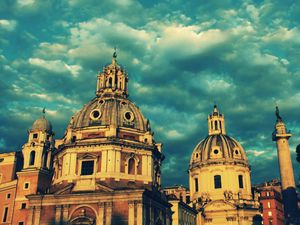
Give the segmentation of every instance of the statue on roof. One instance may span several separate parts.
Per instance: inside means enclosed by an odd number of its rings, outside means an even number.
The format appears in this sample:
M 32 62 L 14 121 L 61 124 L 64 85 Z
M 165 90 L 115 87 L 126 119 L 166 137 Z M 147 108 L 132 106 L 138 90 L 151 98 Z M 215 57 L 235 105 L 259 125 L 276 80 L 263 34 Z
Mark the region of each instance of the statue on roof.
M 279 114 L 279 109 L 277 105 L 276 108 L 275 114 L 277 118 L 277 122 L 282 122 L 282 118 Z

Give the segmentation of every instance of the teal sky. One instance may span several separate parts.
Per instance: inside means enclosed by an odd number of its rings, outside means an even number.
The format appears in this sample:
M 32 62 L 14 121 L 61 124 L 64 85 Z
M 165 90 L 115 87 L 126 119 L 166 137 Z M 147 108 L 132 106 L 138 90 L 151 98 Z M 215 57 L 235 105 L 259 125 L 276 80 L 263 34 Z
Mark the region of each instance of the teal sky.
M 110 63 L 114 46 L 118 48 L 118 62 L 126 67 L 130 77 L 129 89 L 130 99 L 135 102 L 150 121 L 157 142 L 163 142 L 166 159 L 163 165 L 163 181 L 164 185 L 179 184 L 187 185 L 189 159 L 194 147 L 207 135 L 207 116 L 211 111 L 216 100 L 221 112 L 225 114 L 227 133 L 238 140 L 246 150 L 252 170 L 252 180 L 255 184 L 279 176 L 275 143 L 271 139 L 275 121 L 275 104 L 279 105 L 281 115 L 294 136 L 289 140 L 294 166 L 295 178 L 298 179 L 300 164 L 296 163 L 295 148 L 300 142 L 300 31 L 299 27 L 300 15 L 300 4 L 290 0 L 278 1 L 194 0 L 151 0 L 147 1 L 127 0 L 42 0 L 0 0 L 0 152 L 20 150 L 27 137 L 27 131 L 35 119 L 41 116 L 42 108 L 47 107 L 47 116 L 53 125 L 57 138 L 61 138 L 72 115 L 77 111 L 95 95 L 97 73 L 105 64 Z

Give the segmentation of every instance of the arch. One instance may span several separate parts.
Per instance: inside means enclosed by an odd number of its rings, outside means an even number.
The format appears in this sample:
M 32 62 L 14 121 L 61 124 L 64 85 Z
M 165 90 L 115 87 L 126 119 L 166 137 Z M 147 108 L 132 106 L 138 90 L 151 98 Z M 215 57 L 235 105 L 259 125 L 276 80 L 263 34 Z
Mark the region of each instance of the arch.
M 35 164 L 35 157 L 36 153 L 33 149 L 30 153 L 29 165 L 31 166 Z
M 139 160 L 137 156 L 133 153 L 132 153 L 126 158 L 125 169 L 125 173 L 132 175 L 137 175 L 138 168 L 139 162 Z
M 72 218 L 74 214 L 78 209 L 83 208 L 87 208 L 91 210 L 94 214 L 95 218 L 96 218 L 98 214 L 97 213 L 97 212 L 93 207 L 89 205 L 83 204 L 84 205 L 80 205 L 76 207 L 70 212 L 69 217 L 69 221 L 73 219 Z
M 218 121 L 214 121 L 215 126 L 215 130 L 218 130 Z
M 216 189 L 218 189 L 222 188 L 221 175 L 215 175 L 214 178 L 214 188 Z
M 136 167 L 135 169 L 136 165 L 135 167 L 136 162 L 135 164 L 135 159 L 134 158 L 130 158 L 128 161 L 128 172 L 127 170 L 128 174 L 134 175 L 135 173 L 136 175 Z

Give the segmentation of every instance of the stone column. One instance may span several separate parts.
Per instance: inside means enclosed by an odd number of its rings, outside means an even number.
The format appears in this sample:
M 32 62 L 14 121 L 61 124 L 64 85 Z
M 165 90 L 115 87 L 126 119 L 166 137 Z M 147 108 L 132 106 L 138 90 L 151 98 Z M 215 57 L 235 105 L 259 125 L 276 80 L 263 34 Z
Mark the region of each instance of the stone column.
M 62 206 L 61 205 L 57 205 L 56 207 L 55 218 L 55 223 L 56 225 L 60 225 L 61 224 L 62 210 Z
M 69 216 L 69 205 L 63 205 L 63 223 L 66 224 L 67 224 L 69 219 L 68 220 Z
M 143 205 L 142 201 L 138 201 L 136 202 L 137 206 L 137 224 L 142 225 L 144 225 L 143 220 Z
M 41 208 L 41 206 L 36 206 L 34 209 L 34 225 L 39 225 L 40 223 Z
M 106 213 L 106 225 L 111 225 L 112 215 L 112 202 L 107 202 L 105 203 Z
M 128 225 L 134 225 L 134 217 L 135 219 L 134 210 L 134 201 L 129 201 L 128 204 L 129 208 L 128 215 Z
M 98 214 L 97 218 L 96 225 L 101 225 L 105 224 L 103 223 L 104 217 L 104 209 L 105 209 L 104 205 L 105 207 L 104 203 L 100 202 L 98 204 Z

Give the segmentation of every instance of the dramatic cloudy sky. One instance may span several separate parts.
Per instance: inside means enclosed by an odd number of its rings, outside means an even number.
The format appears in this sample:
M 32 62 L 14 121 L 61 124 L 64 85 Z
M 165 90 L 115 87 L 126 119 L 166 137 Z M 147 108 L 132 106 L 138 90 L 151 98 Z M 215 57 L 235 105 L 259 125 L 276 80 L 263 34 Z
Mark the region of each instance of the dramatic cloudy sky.
M 26 140 L 27 131 L 35 119 L 41 116 L 42 107 L 47 107 L 47 117 L 51 120 L 58 138 L 62 136 L 71 116 L 94 96 L 97 71 L 110 62 L 114 46 L 118 47 L 118 62 L 126 67 L 130 77 L 130 97 L 150 120 L 157 141 L 164 144 L 164 153 L 166 157 L 163 168 L 163 181 L 164 185 L 177 184 L 187 184 L 187 172 L 190 155 L 197 143 L 207 135 L 207 116 L 212 110 L 215 100 L 225 116 L 227 132 L 241 142 L 247 153 L 252 169 L 252 179 L 254 183 L 265 181 L 279 176 L 277 163 L 275 143 L 270 140 L 275 121 L 274 108 L 278 103 L 282 116 L 294 135 L 290 140 L 291 151 L 294 163 L 295 177 L 298 177 L 300 165 L 295 162 L 295 146 L 300 143 L 300 60 L 300 5 L 297 1 L 219 0 L 204 1 L 200 0 L 145 0 L 141 1 L 133 0 L 42 0 L 0 0 L 0 152 L 20 150 L 22 145 Z

